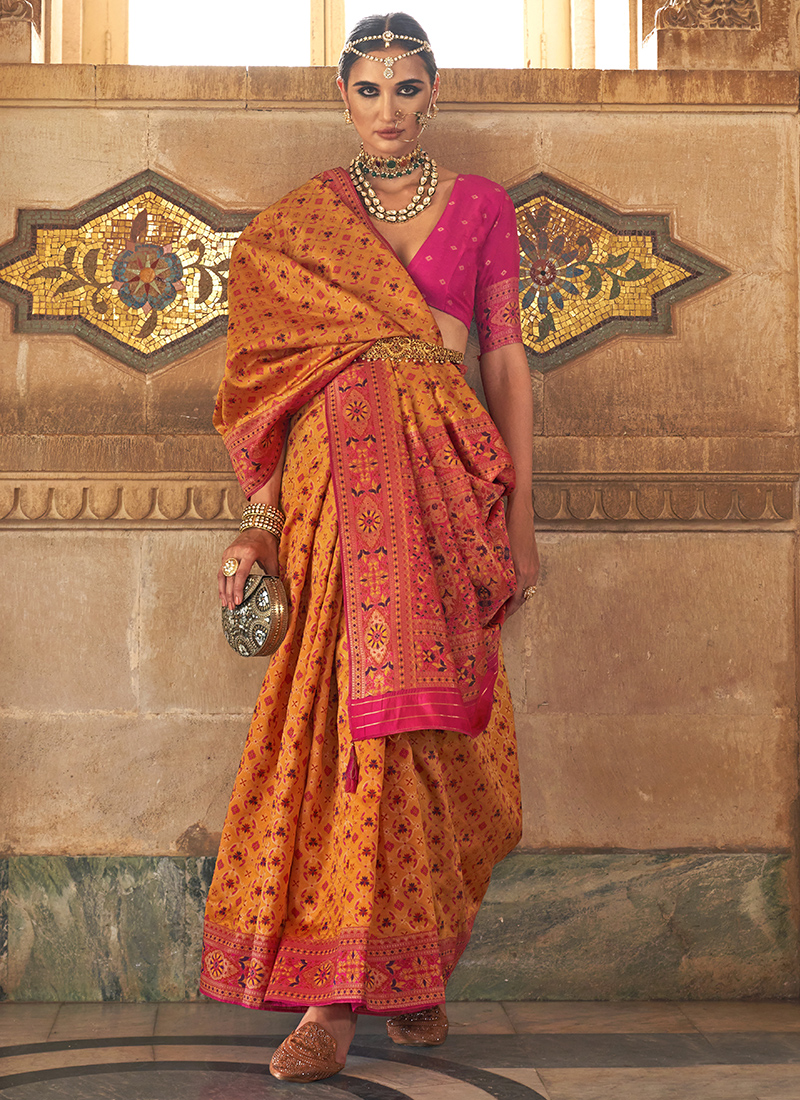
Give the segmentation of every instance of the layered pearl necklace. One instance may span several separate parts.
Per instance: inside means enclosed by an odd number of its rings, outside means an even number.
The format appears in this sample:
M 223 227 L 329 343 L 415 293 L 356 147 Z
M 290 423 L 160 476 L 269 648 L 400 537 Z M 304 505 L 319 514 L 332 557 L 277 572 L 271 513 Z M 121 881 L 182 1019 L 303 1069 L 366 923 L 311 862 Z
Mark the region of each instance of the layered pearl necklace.
M 406 222 L 421 213 L 430 205 L 438 186 L 438 172 L 436 164 L 428 154 L 418 148 L 403 158 L 379 158 L 368 155 L 362 149 L 349 165 L 349 173 L 353 183 L 366 208 L 368 214 L 378 220 L 397 223 Z M 422 172 L 417 190 L 412 200 L 404 209 L 386 211 L 367 178 L 367 174 L 382 178 L 397 178 L 411 173 L 420 167 Z

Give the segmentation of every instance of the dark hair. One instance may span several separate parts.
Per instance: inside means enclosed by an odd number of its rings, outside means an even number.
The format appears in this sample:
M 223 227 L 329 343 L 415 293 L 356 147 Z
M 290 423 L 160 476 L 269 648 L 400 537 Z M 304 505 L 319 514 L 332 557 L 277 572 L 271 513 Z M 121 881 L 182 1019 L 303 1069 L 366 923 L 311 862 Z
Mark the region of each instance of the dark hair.
M 414 49 L 420 44 L 409 40 L 416 39 L 428 41 L 427 34 L 414 18 L 402 12 L 364 17 L 358 22 L 348 37 L 346 44 L 361 39 L 368 39 L 358 45 L 358 49 L 363 53 L 384 49 L 385 44 L 382 35 L 384 31 L 391 30 L 401 45 L 407 43 L 409 48 Z M 357 53 L 345 50 L 341 55 L 338 66 L 338 73 L 346 87 L 352 65 L 360 58 Z M 421 58 L 432 84 L 438 71 L 435 59 L 432 51 L 422 50 L 417 56 Z

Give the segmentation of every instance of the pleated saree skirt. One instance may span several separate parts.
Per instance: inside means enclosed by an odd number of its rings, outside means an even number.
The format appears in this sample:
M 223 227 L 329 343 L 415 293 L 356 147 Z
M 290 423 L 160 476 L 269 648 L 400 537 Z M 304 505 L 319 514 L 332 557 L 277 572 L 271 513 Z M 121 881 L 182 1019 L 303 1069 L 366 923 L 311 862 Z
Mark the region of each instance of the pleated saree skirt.
M 319 394 L 293 419 L 282 483 L 282 502 L 287 518 L 281 545 L 281 565 L 293 611 L 286 641 L 272 658 L 258 699 L 228 811 L 206 913 L 201 991 L 211 998 L 261 1009 L 305 1010 L 309 1006 L 348 1002 L 355 1010 L 379 1015 L 411 1011 L 444 1001 L 446 983 L 466 945 L 494 865 L 518 843 L 521 827 L 518 767 L 510 694 L 501 661 L 490 724 L 477 739 L 435 729 L 352 742 L 347 709 L 349 674 L 337 513 L 332 481 L 324 394 Z

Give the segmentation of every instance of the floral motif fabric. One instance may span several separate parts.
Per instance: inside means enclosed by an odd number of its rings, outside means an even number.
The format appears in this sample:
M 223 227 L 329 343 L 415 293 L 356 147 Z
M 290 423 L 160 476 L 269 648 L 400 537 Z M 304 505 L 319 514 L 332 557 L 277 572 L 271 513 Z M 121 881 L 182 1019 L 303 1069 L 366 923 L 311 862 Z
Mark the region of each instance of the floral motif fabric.
M 281 454 L 288 419 L 379 338 L 411 335 L 435 345 L 442 345 L 439 330 L 420 293 L 392 250 L 379 244 L 360 207 L 347 172 L 333 170 L 311 180 L 263 212 L 245 229 L 233 250 L 230 268 L 228 350 L 226 369 L 215 407 L 214 424 L 226 443 L 235 472 L 246 495 L 250 496 L 268 480 Z
M 232 263 L 231 353 L 215 416 L 245 490 L 251 492 L 269 476 L 289 428 L 281 497 L 286 519 L 279 556 L 292 610 L 286 639 L 269 664 L 236 780 L 207 906 L 201 990 L 209 996 L 258 1008 L 296 1008 L 342 1002 L 369 1013 L 408 1011 L 437 1004 L 467 940 L 494 865 L 514 847 L 520 836 L 519 783 L 510 699 L 493 619 L 513 584 L 499 501 L 512 473 L 497 431 L 452 366 L 360 361 L 358 356 L 380 337 L 405 334 L 440 344 L 437 327 L 418 290 L 389 248 L 380 248 L 348 190 L 347 174 L 327 173 L 261 215 L 243 236 Z M 419 655 L 407 637 L 415 586 L 442 605 L 452 602 L 453 637 L 437 653 L 449 683 L 473 685 L 481 736 L 473 739 L 422 717 L 361 741 L 352 685 L 393 672 L 385 658 L 417 666 Z M 397 575 L 367 550 L 380 545 L 397 554 L 407 604 L 397 620 L 376 613 L 375 593 L 397 590 Z M 376 464 L 366 417 L 376 414 L 398 454 Z M 456 542 L 446 532 L 454 508 L 464 513 Z M 407 546 L 395 521 L 399 510 L 415 530 Z M 360 574 L 351 568 L 360 553 L 366 563 Z M 438 643 L 430 630 L 431 668 Z M 371 397 L 361 385 L 373 371 Z M 426 517 L 408 510 L 415 498 Z M 364 698 L 381 697 L 372 683 Z M 449 577 L 458 592 L 443 591 Z
M 379 361 L 371 368 L 357 359 L 389 327 L 403 324 L 406 334 L 428 343 L 442 344 L 433 317 L 402 264 L 385 243 L 356 253 L 347 261 L 355 236 L 351 213 L 372 236 L 348 176 L 327 173 L 263 212 L 244 232 L 233 253 L 231 284 L 230 356 L 217 405 L 217 421 L 245 490 L 257 485 L 283 439 L 285 418 L 324 388 L 328 394 L 329 440 L 342 539 L 346 540 L 344 589 L 351 672 L 348 703 L 353 736 L 358 739 L 418 728 L 440 728 L 475 736 L 484 728 L 490 711 L 503 607 L 516 588 L 501 499 L 513 484 L 513 466 L 498 431 L 459 371 L 450 364 Z
M 352 737 L 362 739 L 423 728 L 439 728 L 476 737 L 486 726 L 491 709 L 504 604 L 516 588 L 501 499 L 512 473 L 509 457 L 495 427 L 454 365 L 357 360 L 325 388 L 328 430 L 339 521 L 350 668 L 348 704 Z
M 443 1001 L 446 982 L 463 950 L 494 865 L 517 844 L 520 834 L 519 782 L 510 695 L 502 665 L 494 689 L 494 704 L 488 728 L 477 739 L 425 728 L 353 745 L 345 702 L 349 679 L 337 514 L 329 464 L 324 399 L 321 394 L 292 424 L 283 479 L 283 501 L 287 516 L 280 561 L 293 611 L 286 641 L 272 658 L 257 705 L 231 800 L 207 906 L 201 991 L 210 997 L 255 1008 L 303 1009 L 312 1004 L 348 1003 L 373 1015 L 415 1010 Z M 359 783 L 355 793 L 346 792 L 345 773 L 352 752 L 358 756 Z

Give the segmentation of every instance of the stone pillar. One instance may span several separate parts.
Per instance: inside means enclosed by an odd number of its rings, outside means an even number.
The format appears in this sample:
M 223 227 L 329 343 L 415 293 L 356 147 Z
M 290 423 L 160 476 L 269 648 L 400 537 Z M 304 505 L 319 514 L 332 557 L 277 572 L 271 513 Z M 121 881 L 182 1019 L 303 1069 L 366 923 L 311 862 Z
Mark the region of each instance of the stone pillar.
M 35 20 L 35 10 L 33 4 L 26 0 L 0 0 L 0 64 L 40 62 L 44 61 L 44 51 L 42 39 Z
M 573 0 L 571 7 L 572 53 L 572 67 L 580 69 L 593 69 L 595 65 L 595 0 Z
M 66 64 L 81 64 L 83 57 L 82 49 L 83 43 L 83 11 L 82 0 L 61 0 L 62 12 L 62 36 L 61 40 L 62 56 L 62 62 Z
M 346 34 L 344 0 L 311 0 L 311 65 L 329 66 L 337 64 L 344 44 Z
M 82 0 L 82 62 L 92 64 L 128 64 L 128 0 Z
M 570 0 L 525 0 L 524 9 L 524 32 L 525 64 L 526 68 L 572 68 Z
M 54 64 L 63 63 L 63 0 L 46 0 L 45 11 L 45 16 L 43 20 L 43 37 L 45 41 L 45 61 Z
M 658 42 L 658 68 L 663 69 L 762 69 L 779 70 L 792 69 L 797 66 L 794 23 L 797 17 L 797 0 L 670 0 L 655 13 Z

